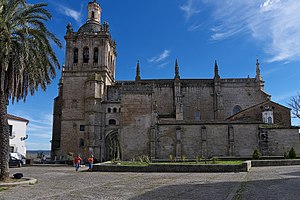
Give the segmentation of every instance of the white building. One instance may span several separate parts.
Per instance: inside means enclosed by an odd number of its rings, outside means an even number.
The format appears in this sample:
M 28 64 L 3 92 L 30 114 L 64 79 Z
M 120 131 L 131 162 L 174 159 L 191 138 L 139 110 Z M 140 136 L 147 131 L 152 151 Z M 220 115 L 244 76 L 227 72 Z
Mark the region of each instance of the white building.
M 19 153 L 25 156 L 26 158 L 26 146 L 25 141 L 28 137 L 28 135 L 26 133 L 26 129 L 29 122 L 29 120 L 19 117 L 8 114 L 7 117 L 8 117 L 9 131 L 9 142 L 10 146 L 9 151 L 12 153 Z

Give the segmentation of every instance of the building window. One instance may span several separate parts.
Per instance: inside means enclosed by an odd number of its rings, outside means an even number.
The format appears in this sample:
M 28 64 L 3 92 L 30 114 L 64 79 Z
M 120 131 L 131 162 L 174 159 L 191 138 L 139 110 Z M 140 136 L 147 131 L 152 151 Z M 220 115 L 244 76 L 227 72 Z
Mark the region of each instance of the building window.
M 78 63 L 78 48 L 74 48 L 73 53 L 73 63 Z
M 234 140 L 234 130 L 232 126 L 229 126 L 228 129 L 228 138 L 229 142 L 233 142 Z
M 200 121 L 200 111 L 196 111 L 195 114 L 195 121 Z
M 272 124 L 273 122 L 272 117 L 268 117 L 268 124 Z
M 113 108 L 113 112 L 116 113 L 117 112 L 117 108 Z
M 181 127 L 176 127 L 176 138 L 177 142 L 180 142 L 181 140 Z
M 95 48 L 94 49 L 93 62 L 96 63 L 98 63 L 98 54 L 99 52 L 97 47 Z
M 111 113 L 111 108 L 108 108 L 108 113 Z
M 85 131 L 85 125 L 80 125 L 80 131 Z
M 271 110 L 265 110 L 267 111 L 263 111 L 262 114 L 262 119 L 264 123 L 269 124 L 273 124 L 274 122 L 273 115 L 273 111 Z
M 237 106 L 234 106 L 233 111 L 233 115 L 241 111 L 241 107 L 239 105 L 235 105 Z
M 84 139 L 81 138 L 80 141 L 80 147 L 84 147 Z
M 88 47 L 84 47 L 83 52 L 83 63 L 88 63 L 89 61 L 89 48 Z
M 91 14 L 91 18 L 94 18 L 95 15 L 93 10 L 92 12 Z
M 114 119 L 110 119 L 109 121 L 109 125 L 116 125 L 116 120 Z
M 205 126 L 202 126 L 201 129 L 201 139 L 202 141 L 206 141 L 207 139 L 207 130 Z
M 11 125 L 7 126 L 9 127 L 9 135 L 10 137 L 14 135 L 12 135 L 13 126 Z

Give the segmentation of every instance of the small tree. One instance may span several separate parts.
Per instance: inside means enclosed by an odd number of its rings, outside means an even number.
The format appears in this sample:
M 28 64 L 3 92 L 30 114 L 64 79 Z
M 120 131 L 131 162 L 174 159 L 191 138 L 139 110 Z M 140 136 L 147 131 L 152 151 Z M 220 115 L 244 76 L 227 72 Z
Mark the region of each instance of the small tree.
M 288 155 L 289 159 L 295 159 L 296 157 L 296 153 L 293 147 L 290 149 L 290 150 Z
M 260 154 L 258 150 L 259 149 L 255 149 L 252 156 L 252 159 L 257 160 L 261 159 L 260 158 Z
M 292 113 L 293 117 L 298 118 L 300 119 L 300 92 L 298 92 L 296 96 L 291 97 L 290 102 L 288 104 L 291 108 L 292 109 Z
M 284 152 L 284 159 L 288 159 L 289 157 L 289 152 Z

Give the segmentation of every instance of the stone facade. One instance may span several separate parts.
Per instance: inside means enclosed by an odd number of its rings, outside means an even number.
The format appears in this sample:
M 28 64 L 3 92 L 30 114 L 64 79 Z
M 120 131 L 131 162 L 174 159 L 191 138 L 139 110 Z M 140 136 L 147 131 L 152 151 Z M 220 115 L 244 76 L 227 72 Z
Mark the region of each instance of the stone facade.
M 210 79 L 181 79 L 179 73 L 179 66 L 176 59 L 174 79 L 161 79 L 145 80 L 140 77 L 140 65 L 137 63 L 136 78 L 132 81 L 115 81 L 116 45 L 110 34 L 108 22 L 100 23 L 102 9 L 95 0 L 88 4 L 88 21 L 75 33 L 70 25 L 67 26 L 66 41 L 66 65 L 64 66 L 59 86 L 59 94 L 54 101 L 54 115 L 53 126 L 52 155 L 63 159 L 74 153 L 86 156 L 92 154 L 100 161 L 116 159 L 129 160 L 137 156 L 146 155 L 153 159 L 162 159 L 187 157 L 192 159 L 198 156 L 206 157 L 219 156 L 251 157 L 255 148 L 259 149 L 263 155 L 281 156 L 293 146 L 300 154 L 300 145 L 298 127 L 291 127 L 290 114 L 290 109 L 271 101 L 271 96 L 264 92 L 264 82 L 261 78 L 259 61 L 256 65 L 256 77 L 224 79 L 219 76 L 217 61 L 214 67 L 214 77 Z

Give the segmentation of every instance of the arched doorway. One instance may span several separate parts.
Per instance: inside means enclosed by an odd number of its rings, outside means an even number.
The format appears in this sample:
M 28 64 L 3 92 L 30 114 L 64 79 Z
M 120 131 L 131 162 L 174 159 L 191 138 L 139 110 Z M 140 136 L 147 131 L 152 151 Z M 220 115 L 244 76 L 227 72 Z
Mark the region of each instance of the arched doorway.
M 105 140 L 106 154 L 105 156 L 106 160 L 120 160 L 121 158 L 121 149 L 119 137 L 118 135 L 118 131 L 117 130 L 112 132 L 107 135 Z

